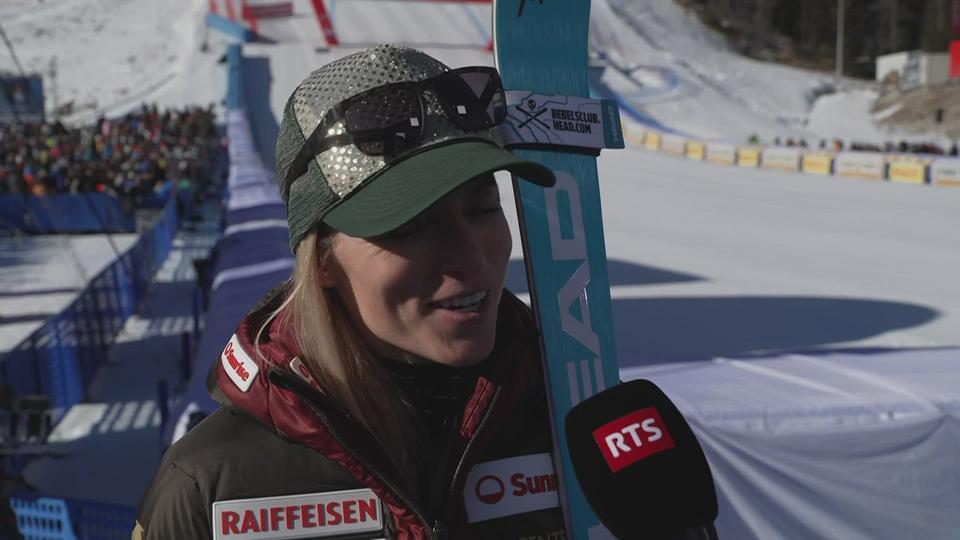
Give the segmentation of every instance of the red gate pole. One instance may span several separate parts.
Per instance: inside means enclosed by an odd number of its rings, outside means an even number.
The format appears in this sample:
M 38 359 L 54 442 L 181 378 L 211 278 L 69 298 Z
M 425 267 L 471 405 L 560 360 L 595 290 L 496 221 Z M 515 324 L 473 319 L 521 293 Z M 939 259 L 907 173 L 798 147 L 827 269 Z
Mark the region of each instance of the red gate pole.
M 242 0 L 241 16 L 244 21 L 248 23 L 255 36 L 257 33 L 257 18 L 249 8 L 246 0 Z
M 325 8 L 323 0 L 312 0 L 313 5 L 318 22 L 326 40 L 328 46 L 337 46 L 339 43 L 334 31 L 332 22 L 329 17 L 327 10 Z

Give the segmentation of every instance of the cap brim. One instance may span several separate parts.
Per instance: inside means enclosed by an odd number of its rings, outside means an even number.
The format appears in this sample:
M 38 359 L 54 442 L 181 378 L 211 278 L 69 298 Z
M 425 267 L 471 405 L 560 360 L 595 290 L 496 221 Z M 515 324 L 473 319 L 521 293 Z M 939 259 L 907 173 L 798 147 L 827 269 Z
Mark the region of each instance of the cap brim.
M 368 238 L 385 234 L 413 219 L 441 198 L 473 178 L 500 170 L 507 170 L 528 181 L 548 187 L 555 183 L 555 177 L 550 169 L 540 164 L 519 158 L 494 143 L 475 139 L 446 144 L 430 148 L 390 165 L 326 215 L 322 220 L 334 229 L 354 237 Z

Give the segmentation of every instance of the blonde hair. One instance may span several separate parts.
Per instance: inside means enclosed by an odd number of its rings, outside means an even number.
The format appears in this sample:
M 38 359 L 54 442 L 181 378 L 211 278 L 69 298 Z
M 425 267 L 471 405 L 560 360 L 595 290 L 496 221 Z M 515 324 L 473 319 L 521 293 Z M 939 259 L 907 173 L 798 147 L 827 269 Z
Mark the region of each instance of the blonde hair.
M 291 287 L 287 297 L 279 307 L 269 315 L 259 329 L 255 341 L 255 349 L 258 355 L 261 335 L 281 312 L 287 311 L 284 321 L 290 324 L 303 361 L 327 398 L 361 424 L 381 443 L 402 474 L 407 475 L 413 471 L 411 458 L 416 440 L 416 425 L 409 408 L 402 400 L 396 386 L 372 354 L 355 326 L 337 290 L 320 286 L 320 269 L 331 253 L 333 232 L 314 229 L 302 239 L 297 249 Z

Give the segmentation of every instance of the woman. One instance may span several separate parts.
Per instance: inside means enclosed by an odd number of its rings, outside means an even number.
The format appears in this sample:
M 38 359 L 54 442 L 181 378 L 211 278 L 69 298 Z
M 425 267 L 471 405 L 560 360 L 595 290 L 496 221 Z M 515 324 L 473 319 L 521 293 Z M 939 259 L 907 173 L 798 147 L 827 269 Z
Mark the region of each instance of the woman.
M 223 406 L 169 449 L 140 507 L 134 538 L 297 538 L 347 535 L 351 538 L 560 538 L 564 534 L 550 452 L 551 438 L 536 331 L 529 308 L 502 287 L 512 243 L 492 171 L 505 169 L 545 186 L 554 183 L 550 169 L 519 159 L 502 149 L 496 129 L 506 112 L 502 87 L 494 69 L 482 67 L 451 69 L 421 52 L 397 46 L 378 46 L 321 67 L 300 84 L 286 104 L 277 147 L 278 178 L 288 213 L 290 244 L 297 258 L 292 278 L 267 295 L 245 318 L 211 371 L 211 392 Z

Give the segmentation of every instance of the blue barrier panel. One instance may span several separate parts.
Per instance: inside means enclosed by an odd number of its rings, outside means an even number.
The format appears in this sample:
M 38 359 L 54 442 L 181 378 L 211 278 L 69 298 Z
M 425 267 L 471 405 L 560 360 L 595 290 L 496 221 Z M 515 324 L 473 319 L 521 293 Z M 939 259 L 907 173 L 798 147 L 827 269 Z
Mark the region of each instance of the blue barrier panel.
M 136 507 L 125 506 L 71 499 L 43 497 L 36 493 L 19 493 L 10 496 L 10 505 L 16 515 L 19 531 L 28 540 L 129 540 L 136 519 Z
M 139 205 L 140 208 L 149 208 L 158 209 L 163 208 L 170 197 L 173 189 L 173 182 L 167 179 L 161 186 L 160 190 L 144 199 Z
M 70 233 L 132 231 L 136 227 L 131 205 L 129 211 L 124 209 L 124 204 L 120 199 L 105 193 L 78 193 L 76 194 L 57 194 L 42 196 L 28 196 L 6 195 L 0 196 L 0 226 L 35 233 Z
M 77 531 L 79 540 L 129 540 L 136 520 L 136 508 L 132 507 L 72 500 L 67 500 Z
M 27 226 L 24 215 L 26 206 L 24 197 L 12 195 L 0 196 L 0 230 L 26 230 Z
M 17 524 L 21 535 L 31 540 L 78 540 L 73 530 L 68 507 L 64 500 L 44 497 L 33 499 L 17 498 L 11 497 L 10 505 L 16 516 Z
M 243 42 L 250 42 L 254 40 L 255 36 L 252 30 L 241 23 L 235 22 L 214 13 L 207 13 L 205 20 L 207 26 L 224 33 Z
M 96 312 L 92 307 L 92 297 L 88 294 L 83 294 L 71 304 L 67 311 L 72 315 L 75 332 L 77 353 L 83 388 L 88 388 L 92 382 L 100 363 L 104 351 L 99 345 L 98 336 L 95 330 L 96 320 Z
M 35 368 L 39 365 L 35 358 L 35 353 L 32 339 L 27 339 L 7 354 L 0 366 L 0 380 L 11 386 L 15 394 L 20 395 L 38 394 L 42 392 L 39 375 Z
M 169 196 L 166 201 L 163 213 L 153 228 L 145 232 L 132 248 L 91 280 L 89 284 L 67 308 L 50 320 L 0 360 L 0 383 L 10 384 L 18 395 L 42 393 L 48 395 L 52 405 L 64 411 L 82 400 L 116 334 L 130 315 L 134 314 L 149 285 L 150 281 L 169 253 L 178 227 L 176 197 Z
M 244 99 L 242 89 L 242 73 L 241 69 L 242 61 L 242 49 L 240 45 L 230 45 L 227 52 L 228 66 L 227 97 L 226 104 L 228 109 L 239 109 L 243 107 Z
M 49 396 L 53 407 L 66 409 L 82 400 L 86 392 L 82 384 L 83 378 L 75 348 L 71 346 L 73 339 L 70 325 L 66 318 L 71 314 L 64 312 L 54 318 L 39 330 L 43 331 L 36 343 L 35 355 L 39 365 L 41 387 L 44 394 Z

